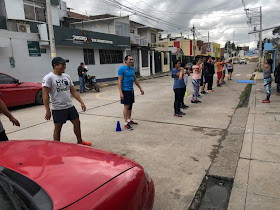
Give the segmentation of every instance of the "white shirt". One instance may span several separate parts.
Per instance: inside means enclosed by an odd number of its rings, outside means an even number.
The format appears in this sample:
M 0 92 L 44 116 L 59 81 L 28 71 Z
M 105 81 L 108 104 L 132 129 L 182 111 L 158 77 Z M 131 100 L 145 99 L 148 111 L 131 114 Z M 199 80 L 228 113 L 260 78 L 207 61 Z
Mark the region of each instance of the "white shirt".
M 43 87 L 47 87 L 50 88 L 49 97 L 50 95 L 51 105 L 51 109 L 54 110 L 61 110 L 71 108 L 73 105 L 71 98 L 70 87 L 74 86 L 74 85 L 69 75 L 62 73 L 62 75 L 57 75 L 52 72 L 48 73 L 43 79 L 42 84 Z

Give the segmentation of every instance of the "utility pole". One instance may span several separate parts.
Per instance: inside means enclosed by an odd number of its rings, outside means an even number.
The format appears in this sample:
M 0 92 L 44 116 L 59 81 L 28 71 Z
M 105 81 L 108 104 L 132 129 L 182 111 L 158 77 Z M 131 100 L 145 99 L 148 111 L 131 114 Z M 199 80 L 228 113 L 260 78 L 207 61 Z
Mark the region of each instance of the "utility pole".
M 51 52 L 51 56 L 52 58 L 56 57 L 56 52 L 55 43 L 53 27 L 52 21 L 51 8 L 51 4 L 50 0 L 46 0 L 47 17 L 48 26 L 49 32 L 50 48 Z
M 195 37 L 195 29 L 194 24 L 192 29 L 193 35 L 193 40 L 194 44 L 193 46 L 194 56 L 194 60 L 196 56 L 196 50 Z
M 262 7 L 260 7 L 260 26 L 259 41 L 259 70 L 261 70 L 261 66 L 262 52 L 261 53 L 262 47 Z
M 209 30 L 208 32 L 208 50 L 207 55 L 209 55 L 209 51 L 210 49 L 209 44 L 210 46 L 209 39 Z
M 181 34 L 181 42 L 180 47 L 183 52 L 182 39 L 182 31 Z M 181 57 L 181 62 L 182 64 L 182 59 L 183 55 Z

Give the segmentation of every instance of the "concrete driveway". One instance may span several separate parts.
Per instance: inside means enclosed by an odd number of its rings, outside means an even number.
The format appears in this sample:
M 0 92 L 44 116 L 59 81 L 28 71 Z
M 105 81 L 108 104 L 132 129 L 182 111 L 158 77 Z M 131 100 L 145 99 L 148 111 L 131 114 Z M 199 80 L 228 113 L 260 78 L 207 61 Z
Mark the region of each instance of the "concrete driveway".
M 93 147 L 110 151 L 125 156 L 138 162 L 147 170 L 155 182 L 156 192 L 154 210 L 175 209 L 179 210 L 188 208 L 201 182 L 213 159 L 216 147 L 222 139 L 239 102 L 239 97 L 247 84 L 236 83 L 237 79 L 249 79 L 256 65 L 255 63 L 245 65 L 235 65 L 235 70 L 231 81 L 226 80 L 226 84 L 222 87 L 215 87 L 214 92 L 203 96 L 200 104 L 191 104 L 192 85 L 190 79 L 187 89 L 188 95 L 184 100 L 190 107 L 182 118 L 174 118 L 173 111 L 174 94 L 172 89 L 173 80 L 170 76 L 142 81 L 141 83 L 146 95 L 140 95 L 140 91 L 135 86 L 136 102 L 133 108 L 133 119 L 139 123 L 132 131 L 115 132 L 116 124 L 119 120 L 123 128 L 122 107 L 119 101 L 119 94 L 117 86 L 102 88 L 100 94 L 92 91 L 81 95 L 87 107 L 87 111 L 83 113 L 79 104 L 75 101 L 76 108 L 80 113 L 82 128 L 83 139 L 93 143 Z M 53 122 L 44 120 L 45 111 L 43 106 L 27 106 L 13 109 L 12 113 L 21 122 L 21 128 L 13 127 L 6 117 L 0 116 L 9 139 L 41 139 L 52 140 Z M 77 143 L 69 121 L 62 129 L 62 142 Z

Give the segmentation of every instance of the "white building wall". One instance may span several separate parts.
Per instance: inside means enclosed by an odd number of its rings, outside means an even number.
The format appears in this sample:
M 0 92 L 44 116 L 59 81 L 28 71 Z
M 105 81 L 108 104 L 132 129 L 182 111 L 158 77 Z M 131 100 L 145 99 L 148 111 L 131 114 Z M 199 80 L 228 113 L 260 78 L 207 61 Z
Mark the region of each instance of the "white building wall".
M 7 19 L 8 19 L 25 20 L 25 16 L 23 6 L 23 0 L 3 0 L 5 1 L 5 5 L 6 9 Z
M 81 24 L 83 23 L 76 24 L 74 25 L 76 29 L 92 31 L 96 32 L 112 34 L 115 34 L 115 30 L 114 21 L 110 20 L 112 21 L 100 22 L 88 22 Z
M 41 82 L 43 77 L 47 74 L 52 70 L 51 61 L 50 51 L 49 47 L 42 47 L 47 49 L 47 53 L 43 54 L 39 57 L 30 57 L 28 50 L 27 41 L 39 41 L 38 34 L 14 32 L 10 32 L 5 30 L 0 30 L 0 37 L 5 38 L 9 38 L 10 42 L 8 47 L 0 47 L 0 72 L 8 74 L 22 81 L 35 82 Z M 69 63 L 67 63 L 66 73 L 70 75 L 73 81 L 78 81 L 77 69 L 80 63 L 84 61 L 83 52 L 83 48 L 75 48 L 56 46 L 57 56 L 69 59 Z M 124 64 L 104 64 L 100 65 L 99 52 L 98 48 L 94 51 L 95 55 L 95 65 L 88 65 L 89 70 L 89 74 L 93 74 L 99 79 L 103 79 L 117 77 L 118 69 Z M 15 68 L 11 68 L 9 60 L 10 57 L 14 57 L 15 63 Z

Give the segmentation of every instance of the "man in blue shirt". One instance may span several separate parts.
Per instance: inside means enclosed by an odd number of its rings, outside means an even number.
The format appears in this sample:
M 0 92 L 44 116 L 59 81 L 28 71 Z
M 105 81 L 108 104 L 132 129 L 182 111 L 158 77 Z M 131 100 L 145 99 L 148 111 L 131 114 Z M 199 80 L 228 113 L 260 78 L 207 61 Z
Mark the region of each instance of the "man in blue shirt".
M 130 126 L 133 124 L 138 124 L 132 120 L 131 116 L 132 110 L 132 106 L 135 101 L 134 98 L 134 92 L 133 85 L 134 81 L 135 83 L 138 87 L 140 90 L 142 95 L 144 95 L 144 92 L 135 75 L 134 69 L 133 66 L 133 60 L 132 56 L 128 55 L 125 58 L 125 65 L 119 68 L 118 73 L 118 84 L 120 93 L 121 103 L 125 105 L 124 106 L 123 112 L 125 124 L 125 128 L 129 130 L 133 130 L 134 129 Z

